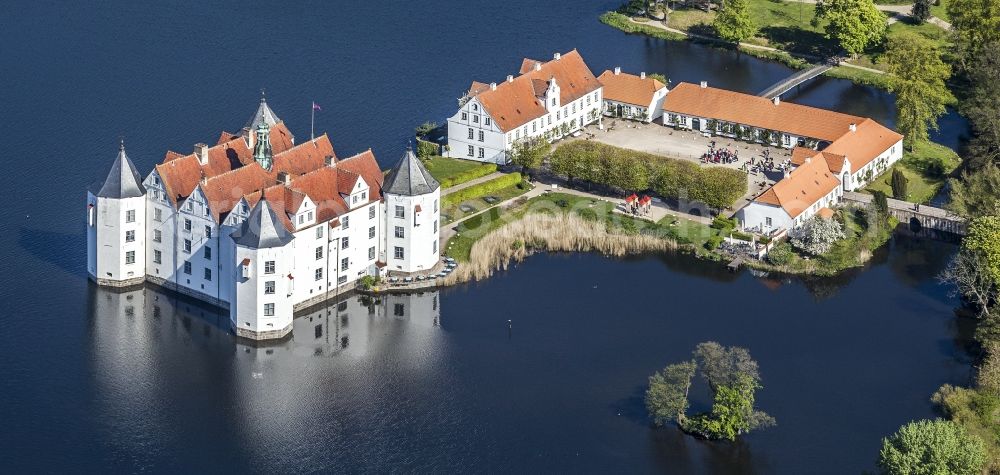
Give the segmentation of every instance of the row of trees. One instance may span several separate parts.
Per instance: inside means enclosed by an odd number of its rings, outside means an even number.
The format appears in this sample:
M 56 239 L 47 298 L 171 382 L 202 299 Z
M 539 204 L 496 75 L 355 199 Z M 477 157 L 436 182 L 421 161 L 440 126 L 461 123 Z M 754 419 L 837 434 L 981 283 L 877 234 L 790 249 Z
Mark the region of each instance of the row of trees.
M 738 435 L 759 428 L 773 426 L 775 422 L 774 418 L 755 408 L 755 393 L 761 388 L 758 364 L 744 347 L 725 347 L 716 342 L 705 342 L 699 344 L 694 351 L 691 360 L 669 365 L 651 376 L 645 398 L 647 410 L 657 427 L 673 423 L 686 432 L 709 439 L 735 440 Z M 714 395 L 711 411 L 688 416 L 690 391 L 695 375 L 700 374 Z
M 613 188 L 622 191 L 633 191 L 652 190 L 662 197 L 672 199 L 681 199 L 700 202 L 717 209 L 726 208 L 747 193 L 747 175 L 742 171 L 721 167 L 701 167 L 696 163 L 684 160 L 677 160 L 607 145 L 594 141 L 576 141 L 559 146 L 551 155 L 548 165 L 553 173 L 565 177 L 570 181 L 581 180 Z

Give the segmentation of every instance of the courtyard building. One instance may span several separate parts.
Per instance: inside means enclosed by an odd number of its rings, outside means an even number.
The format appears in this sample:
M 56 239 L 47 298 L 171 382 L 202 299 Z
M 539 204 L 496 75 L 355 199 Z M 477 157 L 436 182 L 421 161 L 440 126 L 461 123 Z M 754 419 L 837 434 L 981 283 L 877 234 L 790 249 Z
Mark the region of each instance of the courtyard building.
M 637 76 L 632 74 L 622 73 L 620 67 L 605 71 L 598 78 L 603 87 L 603 114 L 608 117 L 624 118 L 649 123 L 661 117 L 663 113 L 663 103 L 668 93 L 667 86 L 658 80 L 648 76 L 643 72 Z
M 509 75 L 504 82 L 485 83 L 474 81 L 460 102 L 460 108 L 448 121 L 448 156 L 493 163 L 504 164 L 509 162 L 509 153 L 517 144 L 534 139 L 555 140 L 600 120 L 602 107 L 602 86 L 576 49 L 565 54 L 555 53 L 552 60 L 546 62 L 525 58 L 517 76 Z

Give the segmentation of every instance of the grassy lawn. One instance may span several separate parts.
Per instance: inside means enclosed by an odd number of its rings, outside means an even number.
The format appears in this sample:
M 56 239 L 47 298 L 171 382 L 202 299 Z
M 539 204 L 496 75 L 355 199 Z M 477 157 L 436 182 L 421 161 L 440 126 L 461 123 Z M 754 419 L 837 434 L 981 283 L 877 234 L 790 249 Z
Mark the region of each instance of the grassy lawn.
M 932 2 L 931 11 L 931 15 L 948 22 L 949 18 L 946 11 L 949 0 L 940 0 L 938 5 L 934 5 Z
M 533 189 L 529 183 L 524 182 L 522 186 L 514 185 L 480 195 L 446 207 L 442 208 L 441 215 L 441 220 L 442 224 L 449 224 L 470 215 L 474 214 L 503 202 L 521 195 Z M 473 210 L 468 212 L 461 210 L 462 205 L 472 206 Z M 498 200 L 491 204 L 484 199 L 487 197 L 496 197 Z
M 953 172 L 960 164 L 960 159 L 956 153 L 947 147 L 931 142 L 923 142 L 915 144 L 913 152 L 905 152 L 902 160 L 892 167 L 901 170 L 908 180 L 907 191 L 908 195 L 907 201 L 918 203 L 925 203 L 934 197 L 945 183 L 947 176 Z M 875 191 L 881 191 L 888 196 L 892 197 L 891 178 L 892 173 L 891 168 L 867 186 L 864 191 L 871 193 Z
M 487 164 L 476 161 L 436 156 L 422 162 L 435 179 L 442 183 L 443 187 L 453 186 L 478 177 L 479 176 L 484 176 L 495 171 L 495 165 Z M 471 177 L 467 179 L 461 180 L 463 175 Z M 493 169 L 487 173 L 486 169 L 491 167 Z M 481 170 L 479 175 L 475 170 Z

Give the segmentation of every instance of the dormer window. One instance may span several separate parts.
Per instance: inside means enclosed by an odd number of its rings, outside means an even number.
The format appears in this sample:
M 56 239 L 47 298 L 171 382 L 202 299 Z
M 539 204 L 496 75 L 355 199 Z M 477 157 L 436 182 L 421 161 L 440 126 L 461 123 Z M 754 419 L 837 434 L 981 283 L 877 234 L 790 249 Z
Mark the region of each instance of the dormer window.
M 556 99 L 554 98 L 552 98 L 551 103 L 552 106 L 556 106 Z
M 478 108 L 478 104 L 473 104 L 473 111 L 477 111 L 479 110 Z

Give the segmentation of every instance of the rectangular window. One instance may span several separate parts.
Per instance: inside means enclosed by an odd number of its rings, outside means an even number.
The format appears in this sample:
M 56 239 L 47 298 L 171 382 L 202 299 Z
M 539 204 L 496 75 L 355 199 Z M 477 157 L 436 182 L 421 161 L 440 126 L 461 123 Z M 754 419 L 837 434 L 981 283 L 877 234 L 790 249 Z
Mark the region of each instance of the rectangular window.
M 478 134 L 478 141 L 483 142 L 484 140 L 484 133 L 483 131 L 479 131 Z
M 134 242 L 135 240 L 135 231 L 133 230 L 129 230 L 131 231 L 126 231 L 125 240 L 127 242 Z
M 264 316 L 274 316 L 275 308 L 275 304 L 271 303 L 267 303 L 265 304 L 264 305 Z
M 404 227 L 400 226 L 395 226 L 394 231 L 394 236 L 397 238 L 405 238 L 405 231 Z
M 369 219 L 374 219 L 375 217 L 376 212 L 376 208 L 375 206 L 371 206 L 369 209 Z
M 434 220 L 433 225 L 433 232 L 438 232 L 438 221 L 436 220 Z
M 368 237 L 371 239 L 375 238 L 376 232 L 376 228 L 377 227 L 373 226 L 369 228 Z
M 484 158 L 484 148 L 480 147 L 479 149 L 478 158 Z
M 185 262 L 183 266 L 183 270 L 184 274 L 191 275 L 192 271 L 192 266 L 190 262 Z
M 265 261 L 264 272 L 266 274 L 274 274 L 275 272 L 275 261 Z
M 347 271 L 349 267 L 349 258 L 346 258 L 346 257 L 341 259 L 341 271 Z
M 394 247 L 394 255 L 395 259 L 404 259 L 404 249 L 401 247 L 396 246 L 398 247 Z
M 403 206 L 397 205 L 395 207 L 395 214 L 394 214 L 396 218 L 404 218 L 405 216 L 405 209 Z
M 323 247 L 321 246 L 322 247 L 317 247 L 315 250 L 315 259 L 320 261 L 323 257 Z
M 205 248 L 204 246 L 204 257 L 207 261 L 212 259 L 212 250 L 210 247 L 206 246 Z
M 375 259 L 376 248 L 373 246 L 374 247 L 370 247 L 368 251 L 368 259 L 370 260 Z
M 184 230 L 188 232 L 190 232 L 192 229 L 192 223 L 190 219 L 185 219 L 184 222 Z
M 264 289 L 264 293 L 267 294 L 274 294 L 275 292 L 275 281 L 265 281 Z
M 772 225 L 772 218 L 770 217 L 766 217 L 765 220 L 765 225 L 769 227 L 773 226 Z
M 484 119 L 484 123 L 486 126 L 490 126 L 491 124 L 491 118 L 489 117 L 485 117 Z
M 433 208 L 434 212 L 438 212 L 438 201 L 436 198 L 433 204 Z
M 467 156 L 471 157 L 474 156 L 474 146 L 470 145 L 469 144 L 468 149 Z
M 317 239 L 319 239 L 323 237 L 323 226 L 317 226 L 315 234 Z
M 342 229 L 349 229 L 349 216 L 344 216 L 342 222 Z
M 438 250 L 438 241 L 436 240 L 432 242 L 433 246 L 432 247 L 432 252 L 433 254 L 437 254 Z
M 304 215 L 300 215 L 298 218 L 298 224 L 300 225 L 304 224 L 305 218 L 305 216 Z
M 153 250 L 153 262 L 157 264 L 161 264 L 162 255 L 161 251 L 157 250 Z
M 474 114 L 476 115 L 473 115 L 473 122 L 475 123 L 479 123 L 480 116 L 478 114 Z
M 205 268 L 204 271 L 204 278 L 207 282 L 212 280 L 212 270 L 209 268 Z
M 126 213 L 126 221 L 127 223 L 131 223 L 135 222 L 135 210 L 127 210 Z
M 474 129 L 472 128 L 468 128 L 468 139 L 471 140 L 474 138 Z
M 315 280 L 318 281 L 322 279 L 323 275 L 323 269 L 321 268 L 317 268 L 314 273 L 315 276 Z
M 462 112 L 461 115 L 461 120 L 463 120 L 463 121 L 468 119 L 468 114 L 466 112 Z
M 205 226 L 205 235 L 206 239 L 211 239 L 212 237 L 212 230 L 211 226 Z
M 135 262 L 135 251 L 127 251 L 125 256 L 126 264 L 134 264 Z
M 314 213 L 313 211 L 309 211 L 307 215 L 307 220 L 309 221 L 313 221 L 314 217 Z
M 154 220 L 160 222 L 158 221 L 162 221 L 162 209 L 158 208 L 154 208 Z
M 183 245 L 184 243 L 184 251 L 187 253 L 191 253 L 192 248 L 192 244 L 191 240 L 185 239 Z
M 346 236 L 342 238 L 341 243 L 341 248 L 343 249 L 347 249 L 349 246 L 349 237 L 346 237 Z

